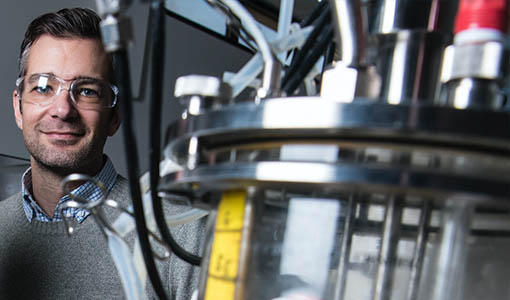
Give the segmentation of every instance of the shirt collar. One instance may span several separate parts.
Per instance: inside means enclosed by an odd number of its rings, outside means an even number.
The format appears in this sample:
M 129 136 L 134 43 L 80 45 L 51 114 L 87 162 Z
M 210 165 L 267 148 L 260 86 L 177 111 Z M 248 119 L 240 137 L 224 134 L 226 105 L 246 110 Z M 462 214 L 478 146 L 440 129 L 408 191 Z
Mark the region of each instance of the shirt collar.
M 57 222 L 62 221 L 62 213 L 60 208 L 63 203 L 72 199 L 67 195 L 60 199 L 55 209 L 53 217 L 49 217 L 40 207 L 33 198 L 30 192 L 32 189 L 32 183 L 31 168 L 28 168 L 22 176 L 22 189 L 23 207 L 27 218 L 30 223 L 34 219 L 44 222 Z M 94 177 L 95 179 L 104 183 L 109 194 L 116 182 L 118 174 L 115 169 L 110 159 L 106 155 L 106 161 L 103 167 Z M 100 200 L 103 195 L 100 189 L 91 182 L 86 182 L 72 191 L 74 195 L 92 202 Z M 64 210 L 65 214 L 80 223 L 91 213 L 88 210 L 76 208 L 68 208 Z

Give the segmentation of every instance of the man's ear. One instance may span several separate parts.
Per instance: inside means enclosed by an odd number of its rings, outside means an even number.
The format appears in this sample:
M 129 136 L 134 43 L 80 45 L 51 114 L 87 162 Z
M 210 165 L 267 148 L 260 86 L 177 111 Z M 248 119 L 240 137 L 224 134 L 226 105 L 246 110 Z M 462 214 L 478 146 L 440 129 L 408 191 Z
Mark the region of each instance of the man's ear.
M 14 114 L 17 126 L 22 130 L 23 129 L 22 114 L 22 106 L 20 97 L 18 94 L 17 90 L 15 90 L 14 89 L 12 99 L 13 97 L 13 106 Z
M 118 103 L 117 106 L 113 108 L 112 107 L 111 116 L 108 132 L 108 136 L 113 136 L 116 132 L 120 126 L 121 123 L 120 108 Z

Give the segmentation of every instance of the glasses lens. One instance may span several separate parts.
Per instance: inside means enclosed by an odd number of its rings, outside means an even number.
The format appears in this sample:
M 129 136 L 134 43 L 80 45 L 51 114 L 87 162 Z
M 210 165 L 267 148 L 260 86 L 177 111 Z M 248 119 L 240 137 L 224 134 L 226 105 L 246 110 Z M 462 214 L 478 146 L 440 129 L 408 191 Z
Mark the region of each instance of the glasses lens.
M 73 97 L 77 105 L 84 108 L 112 107 L 114 104 L 115 95 L 110 85 L 106 82 L 100 80 L 92 79 L 78 79 L 73 82 L 71 88 Z
M 90 78 L 81 78 L 73 80 L 69 88 L 64 87 L 65 81 L 51 74 L 34 74 L 27 78 L 19 78 L 16 83 L 22 99 L 27 102 L 42 106 L 49 105 L 55 100 L 57 95 L 63 90 L 68 90 L 73 101 L 78 107 L 86 109 L 96 109 L 104 107 L 114 107 L 116 102 L 117 88 L 106 82 L 98 79 Z
M 20 87 L 22 90 L 22 98 L 39 105 L 44 105 L 48 104 L 52 102 L 55 95 L 59 88 L 60 83 L 56 77 L 50 75 L 42 74 L 34 74 L 21 82 Z

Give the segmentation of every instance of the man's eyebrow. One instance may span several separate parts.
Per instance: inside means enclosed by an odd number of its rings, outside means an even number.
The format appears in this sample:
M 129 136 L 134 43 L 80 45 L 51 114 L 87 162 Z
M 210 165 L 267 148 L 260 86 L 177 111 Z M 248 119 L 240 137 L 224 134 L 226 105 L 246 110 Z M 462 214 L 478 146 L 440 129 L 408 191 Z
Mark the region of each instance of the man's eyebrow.
M 93 77 L 87 76 L 76 76 L 78 77 L 74 77 L 72 80 L 80 79 L 83 80 L 100 81 L 105 81 L 104 79 L 100 78 Z

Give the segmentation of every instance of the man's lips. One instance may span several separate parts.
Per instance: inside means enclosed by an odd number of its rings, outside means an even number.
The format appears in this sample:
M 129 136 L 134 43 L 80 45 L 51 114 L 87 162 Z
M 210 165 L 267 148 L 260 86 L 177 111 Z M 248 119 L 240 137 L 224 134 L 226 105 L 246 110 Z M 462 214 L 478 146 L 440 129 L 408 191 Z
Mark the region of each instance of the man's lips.
M 62 140 L 73 140 L 81 137 L 82 135 L 83 137 L 83 133 L 79 132 L 71 131 L 48 131 L 44 132 L 43 130 L 43 134 L 53 139 Z
M 70 135 L 79 136 L 84 135 L 80 132 L 72 131 L 47 131 L 45 132 L 43 131 L 44 134 L 53 135 Z

